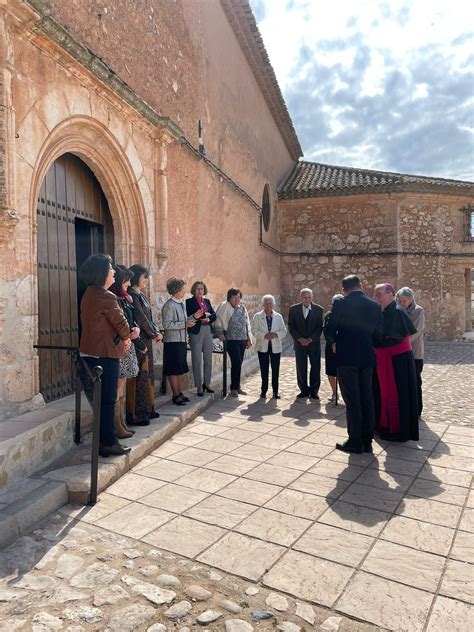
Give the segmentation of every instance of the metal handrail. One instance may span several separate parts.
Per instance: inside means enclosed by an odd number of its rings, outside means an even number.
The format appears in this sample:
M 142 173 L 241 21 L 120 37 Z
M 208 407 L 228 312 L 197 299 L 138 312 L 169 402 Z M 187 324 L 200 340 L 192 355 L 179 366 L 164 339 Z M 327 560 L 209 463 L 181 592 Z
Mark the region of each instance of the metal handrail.
M 55 345 L 33 345 L 34 349 L 66 351 L 71 357 L 76 366 L 75 410 L 74 441 L 77 445 L 81 443 L 80 432 L 81 400 L 81 391 L 83 386 L 87 396 L 92 406 L 93 413 L 92 430 L 91 478 L 89 497 L 87 505 L 95 505 L 97 501 L 98 479 L 98 463 L 100 443 L 100 419 L 101 397 L 101 376 L 103 372 L 103 368 L 99 365 L 94 366 L 92 371 L 80 355 L 78 347 Z M 83 383 L 78 370 L 79 364 L 93 384 L 93 393 L 87 394 L 87 385 Z

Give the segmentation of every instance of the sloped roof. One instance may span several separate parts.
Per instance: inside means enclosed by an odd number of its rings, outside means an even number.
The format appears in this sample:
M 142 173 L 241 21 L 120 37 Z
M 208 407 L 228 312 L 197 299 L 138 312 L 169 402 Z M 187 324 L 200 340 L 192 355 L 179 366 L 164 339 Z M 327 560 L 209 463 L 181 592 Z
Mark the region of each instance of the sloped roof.
M 220 0 L 223 9 L 236 36 L 240 46 L 250 66 L 291 157 L 295 160 L 299 159 L 303 154 L 298 138 L 267 53 L 253 13 L 248 0 Z
M 299 161 L 286 179 L 279 187 L 278 194 L 280 199 L 291 199 L 367 193 L 408 191 L 419 192 L 448 193 L 459 195 L 474 194 L 474 183 L 470 182 L 405 174 L 331 165 L 305 161 Z

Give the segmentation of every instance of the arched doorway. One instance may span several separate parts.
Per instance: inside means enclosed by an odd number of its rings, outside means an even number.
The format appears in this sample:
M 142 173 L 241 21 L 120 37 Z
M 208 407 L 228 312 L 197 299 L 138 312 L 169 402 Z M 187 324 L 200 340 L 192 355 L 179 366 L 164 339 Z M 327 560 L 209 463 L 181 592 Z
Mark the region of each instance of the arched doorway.
M 38 309 L 39 345 L 77 346 L 78 342 L 79 327 L 78 318 L 78 300 L 81 290 L 78 286 L 77 272 L 82 263 L 91 254 L 103 252 L 114 256 L 114 237 L 113 226 L 107 200 L 98 181 L 87 165 L 74 154 L 63 154 L 51 164 L 41 185 L 37 201 L 38 246 L 37 250 L 38 272 Z M 73 375 L 71 358 L 63 351 L 39 350 L 40 391 L 47 402 L 73 393 Z

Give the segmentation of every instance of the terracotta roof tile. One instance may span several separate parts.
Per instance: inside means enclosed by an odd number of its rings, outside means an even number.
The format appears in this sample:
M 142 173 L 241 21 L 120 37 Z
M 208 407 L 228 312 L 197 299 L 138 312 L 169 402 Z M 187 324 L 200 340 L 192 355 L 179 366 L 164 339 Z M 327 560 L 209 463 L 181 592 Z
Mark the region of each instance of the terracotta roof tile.
M 474 194 L 474 183 L 462 181 L 404 174 L 330 165 L 305 161 L 299 161 L 286 179 L 279 188 L 279 199 L 289 199 L 335 195 L 359 194 L 373 192 L 417 191 L 422 192 L 446 192 L 458 194 Z

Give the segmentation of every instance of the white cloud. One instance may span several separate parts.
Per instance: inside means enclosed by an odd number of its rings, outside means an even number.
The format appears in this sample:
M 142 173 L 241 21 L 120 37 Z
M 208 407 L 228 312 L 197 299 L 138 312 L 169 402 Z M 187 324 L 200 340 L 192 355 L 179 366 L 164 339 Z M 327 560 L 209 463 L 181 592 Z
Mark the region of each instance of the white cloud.
M 356 166 L 460 178 L 472 177 L 473 147 L 471 143 L 473 86 L 472 69 L 473 15 L 468 0 L 378 0 L 339 0 L 329 3 L 318 0 L 251 0 L 252 7 L 258 2 L 259 27 L 307 158 L 347 164 L 354 159 Z M 413 143 L 420 145 L 418 152 L 413 152 Z

